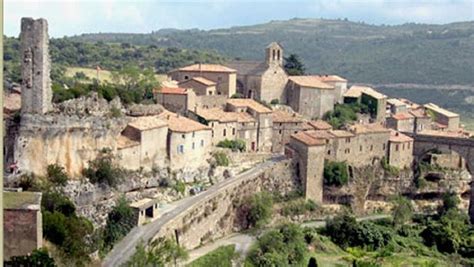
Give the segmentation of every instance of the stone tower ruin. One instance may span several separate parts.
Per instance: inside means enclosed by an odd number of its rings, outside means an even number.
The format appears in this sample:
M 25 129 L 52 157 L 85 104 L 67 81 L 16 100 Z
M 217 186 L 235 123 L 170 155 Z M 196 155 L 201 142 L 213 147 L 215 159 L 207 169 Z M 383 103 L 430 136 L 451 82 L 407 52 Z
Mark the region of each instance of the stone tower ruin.
M 21 110 L 22 113 L 38 114 L 44 114 L 52 109 L 52 95 L 50 73 L 50 68 L 51 64 L 48 47 L 49 47 L 48 25 L 45 19 L 22 18 L 21 23 L 21 31 L 20 35 L 21 45 L 21 69 L 22 79 L 21 90 L 22 88 L 21 96 L 22 103 Z

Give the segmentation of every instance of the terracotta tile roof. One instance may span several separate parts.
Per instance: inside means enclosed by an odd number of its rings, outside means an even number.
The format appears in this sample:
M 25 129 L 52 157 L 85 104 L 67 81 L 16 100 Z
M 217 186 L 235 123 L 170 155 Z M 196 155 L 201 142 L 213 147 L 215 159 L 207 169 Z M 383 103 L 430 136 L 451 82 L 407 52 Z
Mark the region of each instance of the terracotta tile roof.
M 417 109 L 415 109 L 409 110 L 409 113 L 415 117 L 420 118 L 427 118 L 429 117 L 425 110 L 421 108 Z
M 397 120 L 404 120 L 413 119 L 414 117 L 414 116 L 408 113 L 403 112 L 403 114 L 401 111 L 400 113 L 392 114 L 391 117 Z
M 377 99 L 382 99 L 388 97 L 378 92 L 372 88 L 365 86 L 352 85 L 344 94 L 344 97 L 350 97 L 359 98 L 362 94 L 363 93 L 367 95 L 371 96 Z
M 312 130 L 310 131 L 306 131 L 306 133 L 314 138 L 323 139 L 334 139 L 335 137 L 334 135 L 329 132 L 331 131 L 325 130 Z
M 390 132 L 390 129 L 386 128 L 381 125 L 376 123 L 371 123 L 373 124 L 357 124 L 350 126 L 350 130 L 354 133 L 356 134 L 371 133 L 381 133 L 386 132 L 386 133 Z
M 347 82 L 347 80 L 337 75 L 314 75 L 313 77 L 319 78 L 322 82 Z
M 230 122 L 234 121 L 238 121 L 238 112 L 225 112 L 223 109 L 219 108 L 210 108 L 208 109 L 200 108 L 193 112 L 208 121 Z
M 272 110 L 259 103 L 252 99 L 240 98 L 237 98 L 233 99 L 228 99 L 227 102 L 229 104 L 236 107 L 247 107 L 257 112 L 258 113 L 270 113 L 273 111 Z
M 192 65 L 187 66 L 177 69 L 180 71 L 189 71 L 196 72 L 194 71 L 211 72 L 221 72 L 232 73 L 237 71 L 234 69 L 229 68 L 222 65 L 214 64 L 194 64 Z
M 410 142 L 414 139 L 406 135 L 401 133 L 394 130 L 391 130 L 390 132 L 390 136 L 389 141 L 394 142 L 398 142 L 396 143 L 403 142 Z
M 316 121 L 311 121 L 307 123 L 313 128 L 317 130 L 328 130 L 332 129 L 332 126 L 328 123 L 322 120 L 314 120 Z
M 352 137 L 356 136 L 354 134 L 348 131 L 342 130 L 329 130 L 329 133 L 333 135 L 333 136 L 339 138 Z
M 166 126 L 167 124 L 166 122 L 160 119 L 156 116 L 140 116 L 142 117 L 137 117 L 131 121 L 128 125 L 132 127 L 141 131 L 149 130 Z
M 187 89 L 183 88 L 175 87 L 177 88 L 167 87 L 163 87 L 160 89 L 154 89 L 155 94 L 156 93 L 167 94 L 180 94 L 184 95 L 187 94 Z
M 167 111 L 165 111 L 160 114 L 157 116 L 161 119 L 167 122 L 169 130 L 175 132 L 181 132 L 185 133 L 190 132 L 204 130 L 210 130 L 211 128 L 207 126 L 187 118 L 177 114 Z
M 289 79 L 300 86 L 321 89 L 334 89 L 334 86 L 331 85 L 323 82 L 319 77 L 320 76 L 290 76 Z
M 255 122 L 255 119 L 249 114 L 245 112 L 236 112 L 237 119 L 239 123 L 242 123 Z
M 273 122 L 280 123 L 287 123 L 291 122 L 296 123 L 305 121 L 304 120 L 300 114 L 294 113 L 293 114 L 282 110 L 274 110 L 272 114 Z
M 469 138 L 469 134 L 461 130 L 459 131 L 446 131 L 428 130 L 423 130 L 423 131 L 416 133 L 419 135 L 430 135 L 435 136 L 450 137 L 465 138 Z
M 406 106 L 407 104 L 400 100 L 395 98 L 391 98 L 387 100 L 387 103 L 394 106 Z
M 209 86 L 216 85 L 216 82 L 209 80 L 203 77 L 194 77 L 190 80 L 193 80 L 204 85 Z
M 301 131 L 299 132 L 291 135 L 291 139 L 292 138 L 301 142 L 309 146 L 318 146 L 325 145 L 326 143 L 324 139 L 321 139 L 313 137 L 310 132 L 305 131 Z
M 450 118 L 459 117 L 459 116 L 460 115 L 455 113 L 440 107 L 438 105 L 431 103 L 427 103 L 429 104 L 425 104 L 424 107 L 432 111 Z
M 120 135 L 117 139 L 117 147 L 118 149 L 122 149 L 131 147 L 140 145 L 141 144 L 137 141 L 135 141 L 123 135 Z

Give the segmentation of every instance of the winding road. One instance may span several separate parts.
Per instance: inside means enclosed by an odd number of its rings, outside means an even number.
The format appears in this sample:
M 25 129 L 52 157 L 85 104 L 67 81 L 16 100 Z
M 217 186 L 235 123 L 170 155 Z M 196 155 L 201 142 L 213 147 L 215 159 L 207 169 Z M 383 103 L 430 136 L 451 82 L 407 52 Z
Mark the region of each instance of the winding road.
M 184 212 L 199 204 L 204 200 L 221 190 L 252 176 L 258 175 L 275 164 L 285 159 L 287 157 L 280 155 L 271 158 L 236 176 L 223 181 L 212 186 L 207 190 L 197 195 L 180 200 L 171 204 L 171 206 L 161 212 L 164 214 L 150 223 L 145 225 L 135 227 L 119 242 L 115 246 L 106 256 L 102 262 L 102 266 L 107 267 L 113 267 L 122 265 L 135 253 L 136 247 L 142 240 L 145 244 L 156 236 L 164 225 Z

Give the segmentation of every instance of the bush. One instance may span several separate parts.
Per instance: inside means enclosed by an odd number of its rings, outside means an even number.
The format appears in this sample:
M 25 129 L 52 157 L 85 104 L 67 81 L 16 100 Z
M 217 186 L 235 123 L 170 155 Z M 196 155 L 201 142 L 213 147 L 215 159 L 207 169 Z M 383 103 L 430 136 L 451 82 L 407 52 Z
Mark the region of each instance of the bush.
M 361 112 L 361 108 L 359 104 L 354 103 L 352 104 L 335 104 L 333 111 L 330 111 L 323 115 L 323 119 L 333 126 L 334 129 L 339 129 L 346 124 L 357 120 L 357 112 Z
M 272 99 L 270 102 L 271 105 L 275 105 L 279 104 L 279 100 L 277 99 Z
M 247 260 L 254 266 L 299 266 L 303 264 L 308 251 L 304 237 L 303 230 L 298 225 L 292 224 L 288 224 L 280 227 L 276 230 L 272 230 L 259 237 L 255 245 L 248 254 Z
M 41 248 L 39 249 L 35 249 L 30 255 L 24 256 L 14 256 L 8 261 L 4 261 L 4 266 L 9 267 L 28 266 L 33 266 L 52 267 L 56 266 L 54 259 L 50 257 L 48 252 L 46 248 Z
M 118 118 L 122 116 L 122 113 L 120 109 L 114 106 L 114 108 L 113 106 L 110 110 L 110 116 L 113 118 Z
M 106 150 L 101 153 L 98 158 L 92 161 L 89 161 L 89 167 L 83 170 L 83 175 L 88 178 L 90 182 L 95 184 L 97 183 L 102 184 L 106 184 L 112 187 L 116 187 L 119 182 L 123 179 L 123 173 L 122 169 L 117 166 L 113 163 L 113 156 Z
M 177 192 L 183 194 L 184 194 L 186 187 L 185 183 L 181 181 L 176 181 L 173 186 L 173 189 Z
M 43 193 L 42 203 L 43 225 L 43 236 L 54 244 L 70 259 L 76 260 L 79 262 L 84 262 L 89 261 L 89 254 L 92 253 L 89 237 L 93 234 L 93 225 L 85 218 L 77 216 L 75 212 L 75 208 L 71 201 L 65 196 L 58 192 L 47 191 Z
M 310 200 L 299 199 L 299 200 L 287 202 L 283 207 L 282 210 L 282 214 L 285 216 L 291 216 L 300 215 L 304 214 L 309 211 L 310 212 L 314 211 L 317 209 L 317 205 L 314 201 Z
M 171 266 L 172 263 L 180 260 L 184 260 L 188 258 L 187 251 L 183 248 L 176 244 L 176 242 L 170 239 L 159 238 L 151 242 L 146 248 L 141 242 L 137 245 L 135 254 L 131 257 L 129 261 L 124 264 L 124 266 L 134 267 L 151 266 Z
M 449 210 L 456 209 L 460 202 L 460 201 L 456 193 L 454 192 L 447 192 L 443 194 L 442 201 L 443 203 L 439 210 L 439 214 L 442 215 L 449 211 Z
M 235 99 L 236 98 L 244 98 L 244 95 L 240 93 L 235 93 L 230 97 Z
M 398 176 L 400 171 L 397 167 L 389 165 L 388 160 L 387 158 L 383 157 L 381 161 L 382 168 L 383 168 L 385 172 L 389 174 L 391 176 Z
M 394 204 L 394 208 L 392 212 L 393 222 L 394 226 L 398 228 L 399 227 L 409 222 L 410 222 L 411 219 L 413 215 L 413 207 L 411 203 L 407 198 L 400 196 L 398 196 L 393 200 Z
M 348 168 L 345 162 L 337 162 L 325 161 L 323 176 L 324 176 L 324 184 L 327 185 L 332 186 L 332 185 L 336 186 L 340 186 L 344 185 L 348 183 Z
M 227 153 L 221 152 L 217 152 L 213 154 L 216 161 L 217 166 L 229 166 L 229 160 L 226 154 Z
M 373 250 L 388 244 L 392 238 L 393 234 L 390 231 L 383 227 L 370 222 L 357 222 L 355 218 L 349 215 L 343 215 L 341 216 L 337 216 L 332 219 L 328 220 L 325 228 L 323 232 L 335 243 L 344 248 L 351 247 L 364 247 L 370 250 Z
M 264 225 L 270 218 L 272 214 L 272 210 L 273 202 L 272 196 L 267 192 L 260 192 L 248 197 L 244 200 L 240 206 L 240 211 L 241 215 L 245 221 L 246 228 L 250 228 L 254 227 L 258 228 Z
M 121 197 L 117 202 L 113 209 L 108 213 L 106 225 L 103 232 L 103 238 L 102 236 L 103 244 L 100 251 L 104 252 L 109 251 L 113 246 L 116 242 L 123 238 L 134 227 L 136 223 L 134 214 L 132 209 L 125 198 Z
M 49 181 L 55 185 L 61 186 L 65 186 L 66 185 L 69 178 L 68 177 L 63 167 L 56 164 L 52 164 L 47 166 L 47 176 Z
M 217 147 L 228 148 L 235 152 L 235 151 L 239 151 L 241 152 L 245 151 L 246 147 L 246 144 L 244 140 L 240 139 L 234 140 L 230 140 L 226 139 L 222 141 L 220 141 L 217 145 Z

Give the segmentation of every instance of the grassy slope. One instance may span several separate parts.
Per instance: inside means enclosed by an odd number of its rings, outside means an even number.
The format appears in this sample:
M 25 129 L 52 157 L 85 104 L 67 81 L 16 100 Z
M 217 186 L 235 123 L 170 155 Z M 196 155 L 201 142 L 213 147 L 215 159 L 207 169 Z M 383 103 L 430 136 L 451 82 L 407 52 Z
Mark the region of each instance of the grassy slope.
M 228 267 L 232 267 L 232 261 L 235 257 L 235 245 L 224 246 L 220 247 L 209 253 L 195 260 L 186 266 L 188 267 L 207 267 L 211 266 Z

